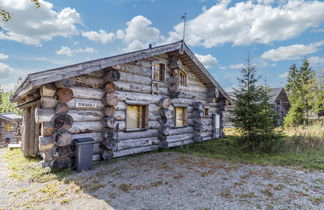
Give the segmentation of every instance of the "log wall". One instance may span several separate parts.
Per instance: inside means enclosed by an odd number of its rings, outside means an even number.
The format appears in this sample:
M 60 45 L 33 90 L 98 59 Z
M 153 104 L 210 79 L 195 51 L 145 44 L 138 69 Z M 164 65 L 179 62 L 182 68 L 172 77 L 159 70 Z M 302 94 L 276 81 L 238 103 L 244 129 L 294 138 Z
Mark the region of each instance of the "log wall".
M 105 159 L 182 145 L 212 139 L 215 132 L 212 123 L 212 113 L 222 111 L 220 103 L 208 102 L 208 87 L 198 80 L 188 68 L 182 66 L 178 59 L 171 54 L 168 59 L 164 57 L 118 65 L 89 74 L 41 86 L 41 94 L 40 107 L 35 110 L 35 121 L 40 124 L 39 151 L 46 165 L 62 168 L 69 167 L 73 164 L 74 147 L 71 139 L 83 137 L 90 137 L 95 139 L 93 160 Z M 136 131 L 127 131 L 126 126 L 126 114 L 127 104 L 148 105 L 147 128 Z M 181 127 L 175 127 L 174 120 L 174 106 L 186 106 L 188 114 L 187 126 Z M 153 75 L 150 66 L 155 63 L 162 63 L 166 65 L 166 82 L 153 82 Z M 188 78 L 188 86 L 178 85 L 178 78 L 177 71 L 180 66 L 186 71 Z M 206 107 L 209 111 L 208 117 L 203 114 Z

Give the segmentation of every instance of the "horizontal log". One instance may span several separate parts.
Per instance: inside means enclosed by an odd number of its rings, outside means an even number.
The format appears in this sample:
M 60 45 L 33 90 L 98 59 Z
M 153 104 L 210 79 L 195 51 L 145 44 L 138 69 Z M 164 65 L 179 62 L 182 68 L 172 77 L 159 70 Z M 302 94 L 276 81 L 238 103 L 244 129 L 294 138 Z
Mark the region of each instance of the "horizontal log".
M 75 77 L 74 76 L 75 85 L 79 86 L 84 86 L 92 88 L 102 88 L 104 85 L 105 84 L 102 78 L 99 78 L 87 75 L 83 75 Z
M 152 129 L 148 130 L 139 132 L 118 132 L 118 140 L 135 139 L 151 137 L 156 137 L 158 133 L 158 130 L 156 129 Z
M 120 91 L 116 91 L 116 94 L 118 94 L 118 97 L 120 101 L 132 100 L 137 101 L 147 102 L 150 103 L 157 104 L 161 98 L 161 96 L 154 95 L 141 93 L 131 92 Z
M 181 141 L 169 143 L 169 148 L 172 147 L 180 146 L 188 144 L 193 143 L 193 140 L 184 140 L 186 141 Z
M 67 114 L 71 116 L 73 120 L 73 121 L 77 122 L 88 121 L 98 121 L 102 119 L 103 118 L 103 114 L 101 111 L 87 110 L 70 110 Z M 36 108 L 35 115 L 36 124 L 37 123 L 50 122 L 55 115 L 55 111 L 52 109 L 44 109 Z
M 66 102 L 70 101 L 73 97 L 73 93 L 71 89 L 69 88 L 60 88 L 56 91 L 56 95 L 59 101 Z
M 89 122 L 74 122 L 72 128 L 69 129 L 70 132 L 74 134 L 79 133 L 88 133 L 97 131 L 97 132 L 101 131 L 104 127 L 103 128 L 103 123 L 100 121 L 91 121 Z
M 173 128 L 170 130 L 170 134 L 169 134 L 170 136 L 175 135 L 184 134 L 191 133 L 193 132 L 193 128 L 190 126 L 186 127 L 180 128 Z
M 44 136 L 51 136 L 56 130 L 51 123 L 52 122 L 45 122 L 41 123 L 41 135 Z
M 121 75 L 120 80 L 121 81 L 132 83 L 136 83 L 141 84 L 150 85 L 152 80 L 150 76 L 144 76 L 133 74 L 128 73 L 124 72 L 120 72 Z
M 193 137 L 193 133 L 187 133 L 189 134 L 184 134 L 169 136 L 167 137 L 167 141 L 170 143 L 179 141 L 190 140 L 191 138 L 191 141 Z
M 40 91 L 41 96 L 44 97 L 54 97 L 57 89 L 53 84 L 48 84 L 41 86 Z
M 39 136 L 39 151 L 42 152 L 46 152 L 44 151 L 52 149 L 55 145 L 55 143 L 52 137 L 50 135 L 49 137 Z
M 104 90 L 96 88 L 83 87 L 79 87 L 75 86 L 70 88 L 72 90 L 74 98 L 90 99 L 94 99 L 101 100 L 104 95 Z
M 159 122 L 157 121 L 148 121 L 148 125 L 147 129 L 156 129 L 160 127 L 161 126 Z M 126 129 L 126 125 L 125 121 L 116 121 L 116 125 L 117 123 L 119 124 L 119 128 L 120 130 L 124 130 Z
M 97 71 L 86 74 L 93 77 L 102 78 L 104 75 L 104 71 L 102 70 Z
M 152 89 L 150 85 L 147 85 L 135 83 L 120 81 L 116 82 L 115 82 L 117 90 L 120 91 L 136 92 L 143 93 L 151 93 Z
M 137 148 L 133 148 L 124 150 L 118 151 L 114 153 L 114 157 L 119 157 L 129 155 L 140 153 L 151 151 L 157 150 L 158 149 L 158 145 L 151 145 L 149 146 L 141 147 Z
M 41 108 L 50 109 L 51 109 L 55 108 L 58 103 L 58 100 L 52 97 L 48 97 L 44 96 L 42 98 L 41 96 L 40 104 Z
M 35 122 L 37 123 L 50 122 L 54 116 L 55 114 L 55 110 L 53 109 L 46 109 L 36 108 L 35 111 Z
M 143 147 L 151 145 L 156 145 L 160 142 L 159 141 L 156 137 L 147 137 L 149 138 L 133 139 L 127 140 L 123 140 L 118 143 L 118 151 L 132 148 Z
M 145 76 L 146 76 L 150 77 L 151 75 L 151 68 L 147 67 L 140 66 L 131 64 L 122 64 L 121 66 L 120 64 L 119 70 L 120 72 L 131 73 L 138 75 Z

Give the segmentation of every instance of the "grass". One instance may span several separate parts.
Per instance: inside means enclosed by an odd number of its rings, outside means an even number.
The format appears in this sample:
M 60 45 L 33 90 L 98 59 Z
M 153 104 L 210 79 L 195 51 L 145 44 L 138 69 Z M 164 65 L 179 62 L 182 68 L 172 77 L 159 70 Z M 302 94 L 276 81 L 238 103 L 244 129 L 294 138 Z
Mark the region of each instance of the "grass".
M 28 158 L 24 157 L 19 149 L 13 149 L 11 150 L 7 149 L 4 156 L 12 173 L 11 173 L 10 177 L 20 180 L 25 180 L 42 183 L 54 180 L 61 180 L 65 177 L 70 174 L 75 173 L 75 172 L 68 170 L 58 170 L 47 168 L 43 168 L 40 164 L 40 158 Z
M 239 137 L 234 130 L 228 130 L 225 138 L 218 139 L 213 141 L 209 141 L 198 144 L 192 144 L 172 149 L 172 150 L 211 158 L 229 161 L 247 163 L 265 165 L 295 166 L 312 169 L 324 170 L 324 140 L 323 138 L 324 134 L 322 128 L 310 128 L 311 129 L 304 128 L 297 130 L 301 132 L 293 133 L 291 130 L 281 131 L 281 140 L 274 152 L 270 154 L 266 153 L 252 153 L 243 151 L 238 144 L 237 141 Z M 311 133 L 312 129 L 315 133 Z

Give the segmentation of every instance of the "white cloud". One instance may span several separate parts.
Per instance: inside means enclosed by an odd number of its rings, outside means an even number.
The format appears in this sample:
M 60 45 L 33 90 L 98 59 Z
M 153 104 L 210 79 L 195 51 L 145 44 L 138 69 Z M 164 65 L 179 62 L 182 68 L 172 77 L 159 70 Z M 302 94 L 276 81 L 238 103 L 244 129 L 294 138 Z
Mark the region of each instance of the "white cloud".
M 98 32 L 92 31 L 82 32 L 82 35 L 90 40 L 95 41 L 99 41 L 105 44 L 110 42 L 115 39 L 123 41 L 128 47 L 123 51 L 131 51 L 146 48 L 148 47 L 149 43 L 155 43 L 160 41 L 165 38 L 160 35 L 160 31 L 156 28 L 151 26 L 152 22 L 144 16 L 139 15 L 134 17 L 126 23 L 127 27 L 124 29 L 120 29 L 115 32 L 107 32 L 101 28 Z
M 232 64 L 227 67 L 230 69 L 242 69 L 244 66 L 244 64 Z
M 2 63 L 0 63 L 0 78 L 2 79 L 6 79 L 12 75 L 14 71 L 14 69 L 6 64 Z
M 313 53 L 319 50 L 319 46 L 320 47 L 324 45 L 324 41 L 320 41 L 322 42 L 317 42 L 309 44 L 310 45 L 297 44 L 281 47 L 264 52 L 261 56 L 261 58 L 270 60 L 274 61 L 287 60 L 292 60 L 299 59 L 303 56 Z
M 109 33 L 102 29 L 101 28 L 98 32 L 94 31 L 92 31 L 82 32 L 82 36 L 86 37 L 87 38 L 92 41 L 97 41 L 102 43 L 105 44 L 113 41 L 114 37 L 114 33 Z
M 0 53 L 0 60 L 4 60 L 9 58 L 9 56 L 3 53 Z
M 210 54 L 205 55 L 195 54 L 195 55 L 198 59 L 207 69 L 210 68 L 215 67 L 218 63 L 217 59 L 213 56 Z
M 287 78 L 288 77 L 288 73 L 290 72 L 285 72 L 283 73 L 279 75 L 278 74 L 278 78 Z
M 310 57 L 308 59 L 312 67 L 313 66 L 324 66 L 324 57 L 314 56 Z
M 220 45 L 224 43 L 231 42 L 235 45 L 246 45 L 252 43 L 262 43 L 267 44 L 277 40 L 286 40 L 297 36 L 309 28 L 316 27 L 324 21 L 324 2 L 316 1 L 291 0 L 276 6 L 273 4 L 256 3 L 255 1 L 249 1 L 239 2 L 229 8 L 229 1 L 224 0 L 209 8 L 193 19 L 187 22 L 186 35 L 186 41 L 191 45 L 209 47 Z M 174 31 L 169 32 L 169 37 L 164 42 L 170 42 L 182 39 L 183 24 L 181 22 L 174 27 Z
M 7 10 L 13 15 L 9 22 L 0 21 L 0 26 L 4 31 L 0 32 L 0 39 L 7 40 L 11 40 L 31 45 L 41 46 L 41 42 L 50 40 L 54 37 L 61 36 L 65 37 L 79 33 L 76 26 L 77 23 L 81 23 L 80 14 L 76 10 L 69 7 L 64 8 L 60 11 L 55 11 L 53 8 L 53 4 L 44 0 L 40 0 L 41 7 L 37 9 L 32 2 L 28 0 L 0 0 L 0 4 L 2 8 Z
M 57 52 L 56 50 L 56 54 L 59 55 L 63 55 L 72 56 L 78 53 L 93 53 L 98 52 L 95 49 L 87 47 L 88 48 L 72 49 L 66 46 L 62 46 Z

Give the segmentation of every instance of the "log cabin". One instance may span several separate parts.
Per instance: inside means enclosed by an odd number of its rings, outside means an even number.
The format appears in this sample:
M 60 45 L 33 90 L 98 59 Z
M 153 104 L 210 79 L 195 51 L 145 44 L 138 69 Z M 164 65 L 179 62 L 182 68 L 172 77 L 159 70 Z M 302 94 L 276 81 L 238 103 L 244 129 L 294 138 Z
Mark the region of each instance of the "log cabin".
M 278 88 L 269 88 L 269 92 L 270 100 L 269 102 L 272 106 L 276 114 L 275 126 L 279 126 L 283 124 L 284 123 L 284 119 L 288 112 L 290 107 L 290 102 L 287 94 L 284 88 L 280 87 Z M 225 111 L 223 113 L 224 123 L 224 127 L 229 128 L 233 128 L 234 126 L 230 120 L 230 118 L 234 116 L 233 115 L 232 113 L 235 108 L 235 97 L 234 92 L 228 92 L 229 95 L 234 103 L 226 105 L 225 107 Z
M 20 141 L 21 137 L 20 130 L 20 126 L 22 119 L 23 118 L 19 115 L 12 113 L 2 113 L 4 114 L 0 114 L 0 148 L 8 146 L 10 144 L 18 144 Z
M 226 103 L 231 103 L 231 99 L 219 84 L 194 55 L 183 41 L 155 47 L 150 46 L 146 49 L 54 69 L 31 74 L 27 76 L 10 100 L 17 102 L 19 108 L 23 110 L 23 122 L 22 151 L 25 156 L 42 155 L 44 166 L 63 168 L 70 167 L 74 164 L 74 148 L 73 139 L 88 137 L 92 138 L 96 141 L 93 151 L 93 161 L 110 159 L 127 155 L 211 140 L 224 136 L 222 114 Z

